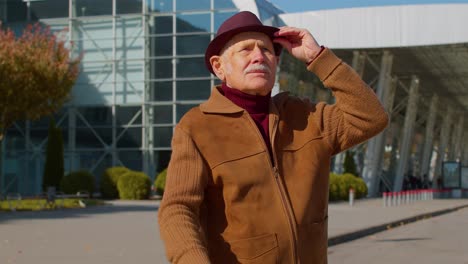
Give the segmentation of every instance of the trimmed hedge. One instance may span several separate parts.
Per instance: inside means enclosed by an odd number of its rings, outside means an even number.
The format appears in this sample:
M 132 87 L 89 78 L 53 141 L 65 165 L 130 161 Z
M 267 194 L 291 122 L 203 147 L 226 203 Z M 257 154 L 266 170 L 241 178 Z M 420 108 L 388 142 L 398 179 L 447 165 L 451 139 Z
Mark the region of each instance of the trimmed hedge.
M 85 170 L 81 170 L 73 172 L 68 174 L 63 178 L 62 178 L 60 186 L 62 191 L 67 194 L 75 194 L 80 191 L 87 191 L 91 196 L 93 192 L 95 184 L 95 179 L 93 175 L 89 172 Z
M 352 187 L 355 191 L 355 198 L 357 199 L 362 198 L 367 196 L 368 189 L 363 179 L 360 178 L 348 173 L 342 175 L 338 175 L 333 173 L 330 174 L 329 189 L 329 201 L 344 200 L 348 200 L 349 190 Z
M 117 184 L 117 188 L 121 199 L 140 200 L 149 198 L 151 185 L 151 180 L 146 174 L 142 172 L 129 171 L 124 174 L 120 176 Z
M 164 193 L 166 181 L 167 172 L 167 168 L 166 168 L 158 174 L 154 183 L 154 186 L 158 194 L 163 195 Z
M 100 191 L 103 198 L 110 199 L 115 199 L 119 198 L 119 194 L 117 186 L 118 181 L 121 175 L 122 175 L 130 171 L 128 168 L 120 166 L 121 167 L 113 167 L 106 169 L 103 173 L 101 177 L 100 184 Z

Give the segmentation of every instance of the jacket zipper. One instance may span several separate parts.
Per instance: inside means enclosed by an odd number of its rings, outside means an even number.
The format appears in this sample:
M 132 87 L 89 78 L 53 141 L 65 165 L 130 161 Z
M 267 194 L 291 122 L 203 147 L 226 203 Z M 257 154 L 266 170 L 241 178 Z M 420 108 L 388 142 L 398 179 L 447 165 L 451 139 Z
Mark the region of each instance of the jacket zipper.
M 298 263 L 297 258 L 297 252 L 296 245 L 297 237 L 295 225 L 295 221 L 293 215 L 291 206 L 286 197 L 286 192 L 282 183 L 280 179 L 280 175 L 277 166 L 278 163 L 274 147 L 274 143 L 277 127 L 277 119 L 275 118 L 273 127 L 273 131 L 272 138 L 270 139 L 272 147 L 272 151 L 273 159 L 275 164 L 272 164 L 270 157 L 268 161 L 272 170 L 275 181 L 279 190 L 283 207 L 287 216 L 290 231 L 292 238 L 291 244 L 293 257 L 293 263 Z M 255 130 L 263 143 L 265 149 L 268 154 L 268 148 L 259 131 L 257 129 Z M 247 112 L 247 118 L 255 128 L 258 128 L 255 123 L 252 119 Z
M 277 129 L 278 122 L 276 118 L 275 118 L 273 126 L 273 131 L 271 141 L 273 158 L 275 163 L 273 167 L 274 177 L 275 175 L 275 180 L 277 184 L 283 204 L 285 208 L 289 223 L 290 227 L 290 231 L 292 235 L 292 249 L 293 259 L 294 263 L 298 263 L 297 256 L 297 233 L 295 221 L 290 203 L 287 199 L 286 192 L 283 184 L 281 181 L 279 172 L 278 167 L 278 163 L 274 147 L 274 143 Z

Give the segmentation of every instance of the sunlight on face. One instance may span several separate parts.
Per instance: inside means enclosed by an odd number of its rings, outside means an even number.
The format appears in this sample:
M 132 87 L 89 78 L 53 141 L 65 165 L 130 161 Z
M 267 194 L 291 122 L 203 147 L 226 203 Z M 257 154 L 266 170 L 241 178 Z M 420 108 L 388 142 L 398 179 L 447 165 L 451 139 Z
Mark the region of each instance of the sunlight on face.
M 224 70 L 226 84 L 231 87 L 242 91 L 249 94 L 266 95 L 271 91 L 274 85 L 276 73 L 277 59 L 271 39 L 265 34 L 257 32 L 245 32 L 234 36 L 226 45 L 221 54 L 221 63 Z

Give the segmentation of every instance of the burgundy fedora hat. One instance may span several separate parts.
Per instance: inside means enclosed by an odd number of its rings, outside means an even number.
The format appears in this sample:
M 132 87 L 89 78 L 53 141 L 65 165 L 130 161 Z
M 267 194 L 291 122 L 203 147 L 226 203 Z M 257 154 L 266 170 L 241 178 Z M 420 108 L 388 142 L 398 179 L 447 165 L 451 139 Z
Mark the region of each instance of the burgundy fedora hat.
M 215 37 L 209 44 L 206 50 L 205 55 L 205 62 L 206 66 L 210 72 L 214 74 L 210 61 L 210 58 L 215 55 L 219 55 L 220 52 L 228 41 L 235 35 L 244 32 L 257 32 L 264 33 L 272 39 L 274 38 L 274 33 L 280 29 L 276 27 L 267 26 L 263 25 L 256 15 L 248 11 L 242 11 L 232 16 L 225 21 L 223 23 L 219 28 Z M 274 43 L 275 53 L 278 56 L 281 52 L 281 45 Z

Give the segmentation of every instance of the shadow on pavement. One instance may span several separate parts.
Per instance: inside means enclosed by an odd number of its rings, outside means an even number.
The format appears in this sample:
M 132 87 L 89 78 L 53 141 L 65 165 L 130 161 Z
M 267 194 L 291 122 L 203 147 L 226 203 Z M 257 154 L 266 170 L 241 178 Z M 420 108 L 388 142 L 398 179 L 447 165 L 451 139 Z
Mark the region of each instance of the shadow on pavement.
M 375 240 L 375 242 L 403 242 L 414 241 L 427 240 L 431 240 L 431 238 L 421 237 L 423 238 L 405 238 L 393 239 L 389 239 Z

